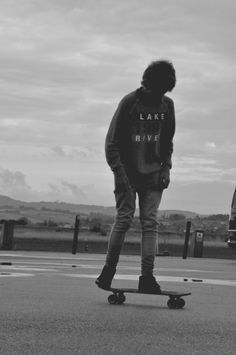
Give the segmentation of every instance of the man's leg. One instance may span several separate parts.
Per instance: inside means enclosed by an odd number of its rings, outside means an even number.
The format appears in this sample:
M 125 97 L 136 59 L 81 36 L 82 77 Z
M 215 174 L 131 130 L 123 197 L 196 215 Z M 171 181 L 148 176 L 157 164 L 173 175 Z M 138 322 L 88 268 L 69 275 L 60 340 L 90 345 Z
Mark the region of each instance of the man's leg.
M 96 281 L 97 285 L 102 288 L 110 288 L 111 283 L 115 273 L 121 250 L 124 241 L 125 235 L 131 224 L 135 210 L 135 205 L 136 193 L 134 189 L 131 189 L 127 191 L 119 191 L 115 190 L 116 206 L 117 212 L 115 220 L 109 238 L 107 254 L 106 258 L 106 262 L 101 274 Z
M 158 293 L 159 284 L 157 284 L 153 275 L 153 271 L 156 252 L 156 246 L 158 235 L 158 222 L 157 218 L 158 210 L 161 200 L 162 195 L 162 191 L 155 189 L 149 190 L 143 190 L 139 191 L 140 220 L 142 227 L 141 257 L 141 275 L 140 282 L 139 286 L 144 289 L 149 288 L 155 292 L 155 288 Z

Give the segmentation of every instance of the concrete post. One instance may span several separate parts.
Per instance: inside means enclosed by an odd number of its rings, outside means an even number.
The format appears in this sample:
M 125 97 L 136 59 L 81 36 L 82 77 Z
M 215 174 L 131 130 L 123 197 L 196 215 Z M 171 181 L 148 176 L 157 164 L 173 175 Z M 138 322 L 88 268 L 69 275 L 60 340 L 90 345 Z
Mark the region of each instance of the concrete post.
M 79 230 L 80 224 L 80 215 L 76 215 L 74 230 L 74 233 L 72 247 L 72 254 L 76 254 L 77 253 L 78 239 Z
M 188 252 L 189 240 L 191 232 L 191 221 L 187 221 L 186 225 L 185 238 L 183 250 L 183 259 L 186 259 L 187 257 Z
M 1 237 L 1 249 L 4 250 L 12 250 L 13 248 L 14 230 L 14 221 L 10 220 L 11 221 L 6 221 L 3 223 Z
M 191 236 L 190 251 L 190 256 L 193 257 L 202 257 L 203 253 L 204 235 L 205 234 L 203 230 L 195 230 L 194 234 Z

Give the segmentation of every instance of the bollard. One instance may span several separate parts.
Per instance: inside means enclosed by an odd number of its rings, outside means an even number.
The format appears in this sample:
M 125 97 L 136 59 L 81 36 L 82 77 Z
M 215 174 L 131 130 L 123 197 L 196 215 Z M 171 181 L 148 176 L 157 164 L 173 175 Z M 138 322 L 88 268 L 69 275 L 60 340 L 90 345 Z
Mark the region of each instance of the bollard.
M 202 230 L 196 230 L 195 233 L 194 243 L 193 254 L 194 257 L 202 257 L 203 253 L 203 247 L 204 235 L 204 231 Z
M 188 248 L 190 234 L 191 228 L 191 223 L 189 220 L 186 224 L 185 240 L 183 251 L 183 259 L 186 259 L 187 258 Z
M 80 215 L 76 215 L 74 230 L 74 233 L 72 247 L 72 254 L 76 254 L 77 253 L 78 239 L 79 230 L 80 222 Z
M 4 222 L 2 227 L 1 240 L 2 241 L 1 248 L 3 250 L 12 250 L 13 248 L 14 227 L 14 222 L 13 220 L 9 220 Z

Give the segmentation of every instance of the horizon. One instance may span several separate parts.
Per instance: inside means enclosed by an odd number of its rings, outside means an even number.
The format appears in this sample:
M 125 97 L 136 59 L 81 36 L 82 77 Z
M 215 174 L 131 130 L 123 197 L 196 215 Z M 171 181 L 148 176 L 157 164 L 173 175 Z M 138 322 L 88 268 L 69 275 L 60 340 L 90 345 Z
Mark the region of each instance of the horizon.
M 195 211 L 199 214 L 229 214 L 233 194 L 236 186 L 235 144 L 236 128 L 234 117 L 236 113 L 236 102 L 234 95 L 236 84 L 236 50 L 232 44 L 236 33 L 234 0 L 228 0 L 226 5 L 220 0 L 208 0 L 201 2 L 168 0 L 158 3 L 152 0 L 140 4 L 137 0 L 128 0 L 124 3 L 113 0 L 102 0 L 98 2 L 79 2 L 75 0 L 51 0 L 47 2 L 24 0 L 1 1 L 0 14 L 2 29 L 0 36 L 1 46 L 0 121 L 0 194 L 5 194 L 24 201 L 57 200 L 68 203 L 111 206 L 115 204 L 113 192 L 113 175 L 105 160 L 104 148 L 105 138 L 111 119 L 122 97 L 139 87 L 143 71 L 152 60 L 163 58 L 171 60 L 176 68 L 177 84 L 173 92 L 166 94 L 175 101 L 176 121 L 176 132 L 174 140 L 173 166 L 170 186 L 164 193 L 159 209 Z
M 6 195 L 2 195 L 1 193 L 0 198 L 1 200 L 1 197 L 13 200 L 18 202 L 27 203 L 43 203 L 62 204 L 67 204 L 87 206 L 102 207 L 107 208 L 111 208 L 115 209 L 115 204 L 111 205 L 93 204 L 75 203 L 63 201 L 56 200 L 54 201 L 45 200 L 35 201 L 30 201 L 18 200 Z M 195 214 L 200 216 L 217 215 L 219 214 L 230 215 L 230 212 L 226 213 L 216 213 L 218 212 L 206 214 L 199 213 L 196 211 L 179 209 L 175 209 L 169 208 L 171 209 L 165 209 L 159 208 L 160 213 L 161 212 L 166 211 L 171 211 L 190 213 Z M 138 210 L 138 206 L 136 206 L 136 210 Z

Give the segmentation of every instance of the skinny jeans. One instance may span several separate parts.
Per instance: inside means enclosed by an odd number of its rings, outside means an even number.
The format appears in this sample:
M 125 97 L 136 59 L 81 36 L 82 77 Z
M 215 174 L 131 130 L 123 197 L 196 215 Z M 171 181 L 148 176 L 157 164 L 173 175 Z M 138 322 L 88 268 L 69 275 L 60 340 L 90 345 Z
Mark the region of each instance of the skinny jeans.
M 161 201 L 163 190 L 159 190 L 156 188 L 150 188 L 136 187 L 132 186 L 131 188 L 125 191 L 114 190 L 116 205 L 116 217 L 110 233 L 109 238 L 106 260 L 106 265 L 112 268 L 116 268 L 123 243 L 124 243 L 125 236 L 132 222 L 136 207 L 136 197 L 138 194 L 139 204 L 139 216 L 142 228 L 141 247 L 141 274 L 144 276 L 153 273 L 154 264 L 156 252 L 156 246 L 158 235 L 158 222 L 157 218 L 159 206 Z

